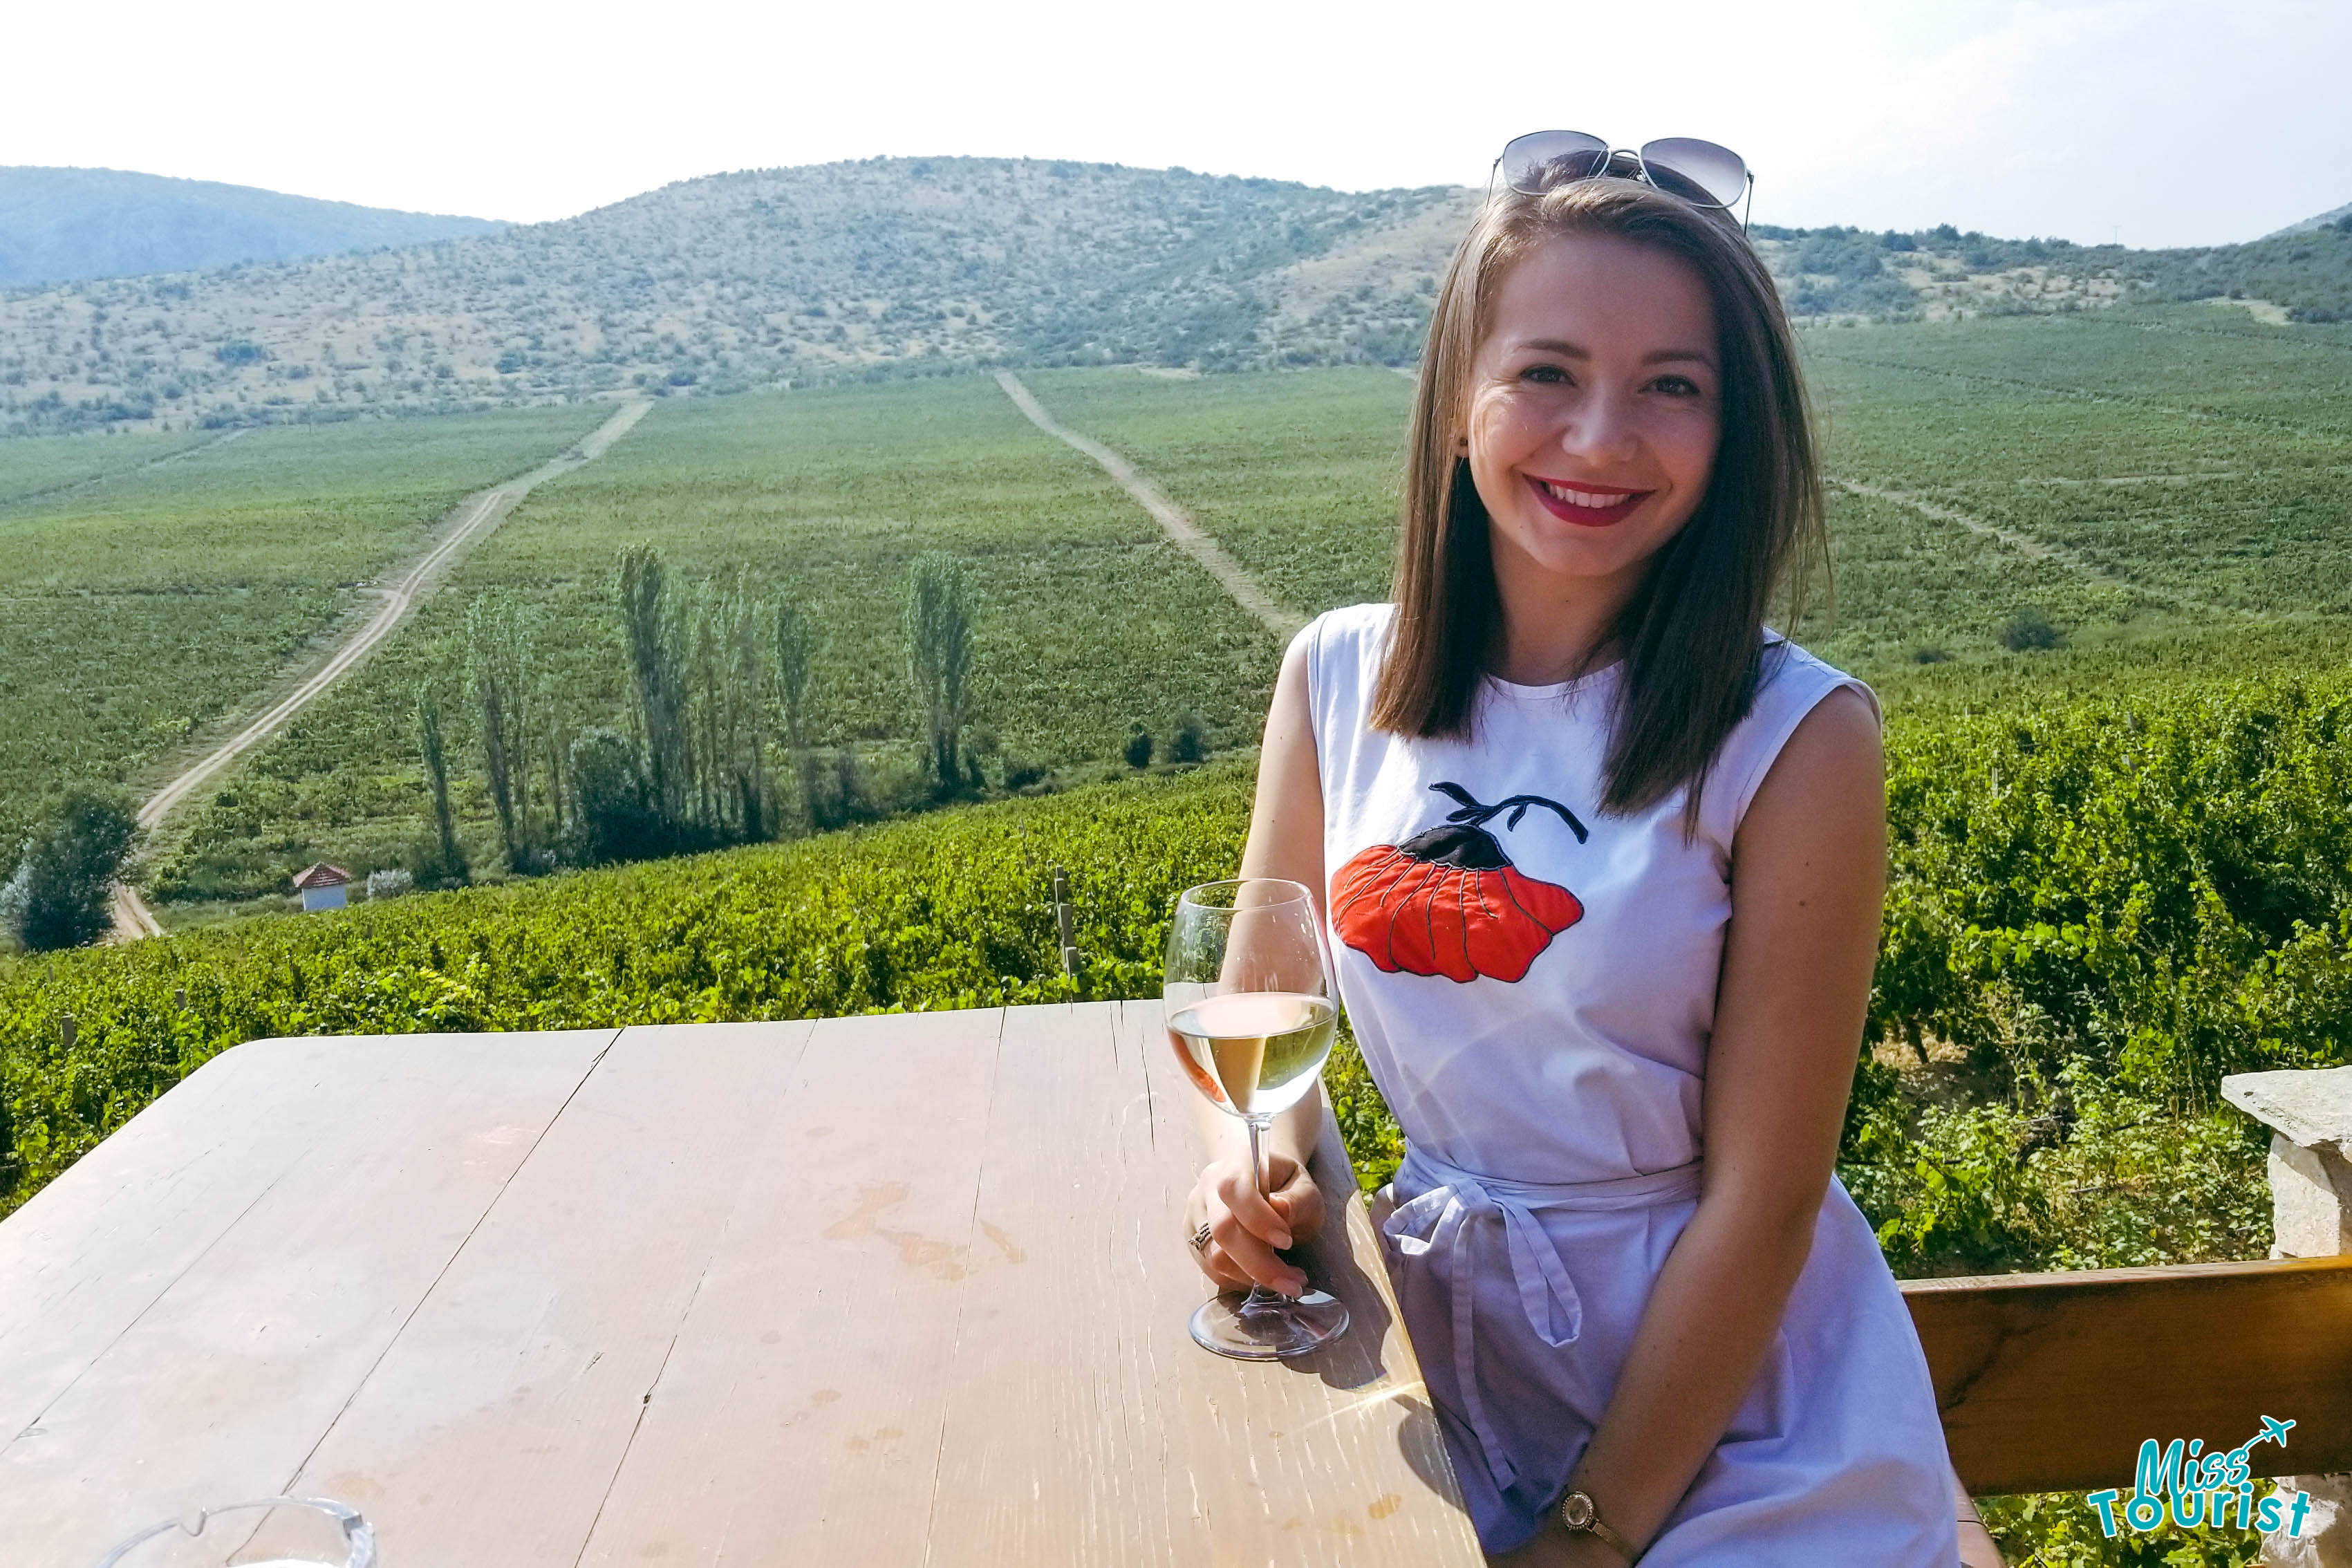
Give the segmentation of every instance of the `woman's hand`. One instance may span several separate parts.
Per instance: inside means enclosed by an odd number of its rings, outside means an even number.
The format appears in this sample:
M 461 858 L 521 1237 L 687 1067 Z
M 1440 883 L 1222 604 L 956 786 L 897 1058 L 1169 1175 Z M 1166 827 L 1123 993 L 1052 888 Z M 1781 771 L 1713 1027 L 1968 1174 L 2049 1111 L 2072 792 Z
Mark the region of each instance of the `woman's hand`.
M 1270 1151 L 1267 1157 L 1268 1195 L 1260 1198 L 1250 1177 L 1246 1157 L 1221 1159 L 1204 1167 L 1185 1206 L 1187 1234 L 1196 1235 L 1203 1222 L 1210 1227 L 1211 1241 L 1194 1253 L 1202 1270 L 1221 1286 L 1241 1288 L 1260 1284 L 1286 1295 L 1300 1295 L 1307 1289 L 1305 1274 L 1277 1256 L 1277 1249 L 1301 1245 L 1320 1231 L 1326 1215 L 1323 1196 L 1300 1163 L 1286 1154 Z
M 1275 1119 L 1264 1150 L 1269 1198 L 1260 1198 L 1251 1179 L 1241 1122 L 1201 1096 L 1190 1096 L 1203 1151 L 1212 1154 L 1186 1203 L 1183 1220 L 1188 1237 L 1207 1224 L 1212 1240 L 1194 1253 L 1201 1268 L 1221 1287 L 1264 1286 L 1294 1296 L 1307 1289 L 1304 1274 L 1276 1256 L 1276 1250 L 1303 1243 L 1319 1232 L 1325 1218 L 1324 1198 L 1303 1169 L 1319 1137 L 1325 1113 L 1319 1084 Z M 1239 875 L 1288 879 L 1309 889 L 1320 912 L 1324 889 L 1322 797 L 1307 689 L 1308 638 L 1295 637 L 1286 650 L 1265 722 L 1250 828 Z

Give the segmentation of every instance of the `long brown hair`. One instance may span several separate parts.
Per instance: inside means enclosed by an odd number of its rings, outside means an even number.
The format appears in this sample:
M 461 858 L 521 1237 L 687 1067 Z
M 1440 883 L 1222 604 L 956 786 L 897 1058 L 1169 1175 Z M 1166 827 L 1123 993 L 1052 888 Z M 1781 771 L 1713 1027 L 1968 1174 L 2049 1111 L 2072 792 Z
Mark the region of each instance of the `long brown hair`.
M 1606 637 L 1624 658 L 1601 807 L 1620 814 L 1648 807 L 1689 784 L 1685 831 L 1694 831 L 1706 772 L 1722 742 L 1750 709 L 1761 668 L 1764 617 L 1780 592 L 1792 618 L 1816 570 L 1827 571 L 1821 488 L 1810 411 L 1788 322 L 1767 269 L 1732 221 L 1628 179 L 1574 181 L 1534 196 L 1507 190 L 1489 199 L 1454 254 L 1434 303 L 1412 419 L 1400 545 L 1392 591 L 1398 610 L 1371 710 L 1376 727 L 1408 736 L 1468 738 L 1482 677 L 1501 651 L 1503 626 L 1490 551 L 1489 517 L 1454 441 L 1465 427 L 1473 359 L 1491 323 L 1495 298 L 1509 268 L 1538 245 L 1565 235 L 1606 235 L 1633 240 L 1689 263 L 1714 301 L 1722 382 L 1722 430 L 1707 488 L 1695 513 L 1662 549 Z

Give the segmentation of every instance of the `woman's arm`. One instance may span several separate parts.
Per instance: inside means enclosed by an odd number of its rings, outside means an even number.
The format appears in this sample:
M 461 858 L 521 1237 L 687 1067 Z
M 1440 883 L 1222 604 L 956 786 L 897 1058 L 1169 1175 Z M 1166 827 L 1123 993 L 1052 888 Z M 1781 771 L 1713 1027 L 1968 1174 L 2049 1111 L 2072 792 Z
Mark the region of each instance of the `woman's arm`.
M 1293 1295 L 1305 1289 L 1304 1277 L 1274 1252 L 1316 1235 L 1325 1218 L 1321 1194 L 1305 1173 L 1321 1126 L 1323 1109 L 1319 1085 L 1277 1119 L 1265 1142 L 1271 1204 L 1258 1200 L 1248 1179 L 1244 1123 L 1194 1095 L 1194 1107 L 1208 1160 L 1186 1209 L 1187 1229 L 1209 1223 L 1214 1240 L 1199 1257 L 1203 1270 L 1223 1285 L 1260 1283 Z M 1284 659 L 1266 721 L 1252 818 L 1240 875 L 1288 879 L 1308 887 L 1319 913 L 1324 897 L 1322 797 L 1307 689 L 1305 644 L 1295 642 Z
M 1639 1549 L 1655 1536 L 1749 1393 L 1803 1266 L 1830 1178 L 1863 1029 L 1881 923 L 1885 868 L 1884 776 L 1879 728 L 1864 699 L 1848 689 L 1825 698 L 1797 728 L 1751 803 L 1733 845 L 1732 902 L 1704 1089 L 1704 1178 L 1698 1205 L 1659 1276 L 1610 1404 L 1570 1484 L 1592 1495 L 1603 1520 Z M 1555 1521 L 1508 1563 L 1618 1563 L 1618 1555 L 1590 1534 L 1570 1534 Z

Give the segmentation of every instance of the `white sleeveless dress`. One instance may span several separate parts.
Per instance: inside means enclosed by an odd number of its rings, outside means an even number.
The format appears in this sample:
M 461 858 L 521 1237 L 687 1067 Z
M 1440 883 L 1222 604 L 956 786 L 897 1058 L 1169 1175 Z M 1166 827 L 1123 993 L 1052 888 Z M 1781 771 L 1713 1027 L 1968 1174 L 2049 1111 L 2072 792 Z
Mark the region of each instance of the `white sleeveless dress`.
M 1771 648 L 1751 713 L 1726 741 L 1704 791 L 1698 834 L 1685 841 L 1682 791 L 1640 814 L 1604 816 L 1599 799 L 1618 668 L 1549 688 L 1486 681 L 1469 742 L 1400 739 L 1368 723 L 1392 606 L 1375 604 L 1326 613 L 1302 631 L 1324 804 L 1329 937 L 1339 990 L 1365 1059 L 1409 1142 L 1384 1229 L 1391 1272 L 1482 1542 L 1491 1553 L 1524 1544 L 1554 1506 L 1607 1404 L 1658 1272 L 1696 1205 L 1706 1058 L 1730 903 L 1730 845 L 1748 804 L 1800 720 L 1832 689 L 1860 683 L 1784 642 Z M 1755 1386 L 1643 1560 L 1644 1567 L 1951 1568 L 1958 1555 L 1944 1439 L 1918 1338 L 1870 1227 L 1841 1184 L 1832 1181 L 1804 1268 Z

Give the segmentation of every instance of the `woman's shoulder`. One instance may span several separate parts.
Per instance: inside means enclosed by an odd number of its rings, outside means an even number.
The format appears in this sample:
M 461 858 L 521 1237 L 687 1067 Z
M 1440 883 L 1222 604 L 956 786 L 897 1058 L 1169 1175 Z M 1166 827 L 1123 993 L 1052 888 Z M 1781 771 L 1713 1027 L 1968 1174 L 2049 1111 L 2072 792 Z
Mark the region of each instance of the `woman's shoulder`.
M 1865 683 L 1786 638 L 1768 632 L 1755 693 L 1748 714 L 1725 740 L 1708 784 L 1704 813 L 1727 844 L 1772 765 L 1804 719 L 1832 693 L 1852 689 L 1866 701 L 1874 716 L 1881 716 L 1876 696 Z
M 1327 610 L 1312 619 L 1293 637 L 1292 647 L 1303 649 L 1310 673 L 1318 668 L 1342 666 L 1356 668 L 1377 664 L 1385 654 L 1388 635 L 1396 606 L 1386 602 L 1362 604 Z
M 1372 602 L 1329 609 L 1314 617 L 1297 635 L 1318 647 L 1335 647 L 1350 644 L 1383 644 L 1397 608 L 1392 602 Z
M 1291 647 L 1302 659 L 1307 698 L 1320 744 L 1328 745 L 1338 730 L 1360 728 L 1378 685 L 1395 606 L 1381 602 L 1330 609 L 1314 618 L 1296 635 Z
M 1857 678 L 1834 666 L 1790 639 L 1766 628 L 1754 703 L 1760 710 L 1792 701 L 1805 701 L 1808 707 L 1830 690 L 1850 685 L 1869 698 L 1875 708 L 1875 695 Z

